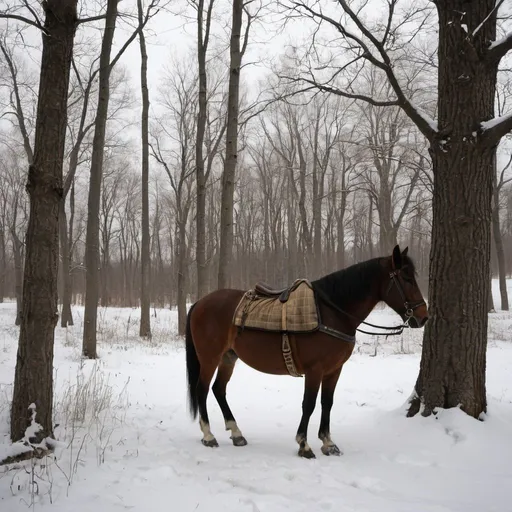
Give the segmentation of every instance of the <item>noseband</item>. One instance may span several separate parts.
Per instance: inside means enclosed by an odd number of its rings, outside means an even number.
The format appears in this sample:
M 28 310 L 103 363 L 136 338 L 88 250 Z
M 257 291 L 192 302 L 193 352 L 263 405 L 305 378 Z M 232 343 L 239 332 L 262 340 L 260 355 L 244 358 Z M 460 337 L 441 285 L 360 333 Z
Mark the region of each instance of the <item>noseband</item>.
M 405 323 L 407 325 L 409 321 L 414 315 L 414 310 L 421 306 L 426 305 L 425 301 L 423 300 L 412 302 L 407 300 L 402 284 L 398 277 L 401 271 L 402 270 L 398 269 L 393 271 L 389 273 L 390 279 L 390 283 L 387 290 L 386 294 L 389 295 L 394 283 L 403 301 L 404 306 L 405 310 L 405 316 L 407 319 Z

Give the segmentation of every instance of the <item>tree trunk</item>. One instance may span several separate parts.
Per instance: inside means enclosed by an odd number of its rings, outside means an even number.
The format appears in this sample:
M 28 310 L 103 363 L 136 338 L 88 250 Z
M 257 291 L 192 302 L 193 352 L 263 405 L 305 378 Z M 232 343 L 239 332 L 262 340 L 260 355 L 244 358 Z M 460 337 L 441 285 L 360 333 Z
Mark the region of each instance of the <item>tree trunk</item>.
M 30 407 L 34 404 L 37 414 L 35 420 L 43 429 L 34 436 L 38 439 L 52 434 L 53 384 L 53 357 L 54 331 L 58 320 L 57 303 L 58 299 L 57 282 L 59 255 L 59 206 L 63 191 L 63 165 L 67 119 L 67 102 L 69 79 L 77 14 L 77 0 L 48 0 L 43 4 L 45 11 L 45 32 L 42 37 L 43 42 L 33 163 L 29 167 L 27 189 L 30 199 L 30 212 L 26 238 L 26 252 L 23 285 L 23 302 L 11 414 L 11 440 L 16 441 L 23 438 L 31 417 Z
M 287 219 L 288 241 L 288 246 L 287 280 L 290 285 L 298 277 L 298 266 L 297 259 L 298 255 L 297 244 L 297 238 L 295 222 L 295 217 L 292 188 L 293 170 L 291 166 L 288 168 L 287 207 Z
M 500 197 L 500 190 L 497 181 L 496 167 L 495 169 L 493 178 L 493 199 L 492 222 L 492 228 L 498 264 L 499 280 L 499 285 L 501 300 L 501 309 L 505 311 L 509 310 L 508 294 L 507 287 L 506 277 L 505 254 L 500 224 L 500 215 L 499 211 Z
M 141 314 L 139 335 L 142 337 L 151 337 L 150 314 L 150 263 L 149 210 L 149 103 L 149 93 L 147 81 L 147 63 L 148 59 L 145 40 L 144 31 L 140 30 L 139 36 L 141 59 L 141 83 L 142 105 L 141 133 L 142 151 L 142 211 L 141 228 L 142 232 L 141 249 L 141 295 L 140 300 L 141 310 Z M 142 0 L 137 0 L 139 23 L 141 26 L 143 22 L 143 15 Z
M 199 87 L 198 98 L 198 109 L 196 139 L 196 192 L 197 196 L 196 213 L 196 253 L 197 275 L 197 299 L 206 295 L 208 288 L 208 279 L 206 263 L 206 230 L 205 226 L 206 208 L 206 181 L 203 151 L 204 138 L 207 118 L 207 86 L 206 57 L 209 40 L 211 16 L 214 0 L 210 0 L 206 20 L 206 27 L 203 27 L 204 7 L 204 0 L 198 0 L 197 14 L 198 74 Z
M 488 319 L 489 267 L 491 240 L 491 202 L 492 198 L 495 148 L 489 147 L 474 136 L 475 128 L 481 121 L 493 118 L 497 66 L 479 59 L 477 55 L 485 54 L 488 42 L 494 40 L 496 35 L 495 0 L 472 2 L 453 0 L 436 3 L 439 14 L 439 86 L 438 103 L 440 140 L 433 140 L 430 147 L 434 178 L 432 241 L 430 259 L 429 303 L 430 319 L 425 328 L 420 371 L 409 413 L 413 415 L 422 409 L 422 415 L 431 414 L 438 407 L 446 408 L 459 406 L 467 413 L 477 419 L 486 409 L 485 375 Z M 471 43 L 476 49 L 467 43 L 467 29 L 470 33 L 477 27 L 481 27 Z
M 71 307 L 70 261 L 67 219 L 65 208 L 65 200 L 64 196 L 59 205 L 59 226 L 60 238 L 61 254 L 62 286 L 63 284 L 62 299 L 61 327 L 65 328 L 65 327 L 73 325 L 73 321 Z
M 99 250 L 100 206 L 101 188 L 106 130 L 110 92 L 109 88 L 110 64 L 110 58 L 117 17 L 117 8 L 118 0 L 108 0 L 105 26 L 100 57 L 99 90 L 91 163 L 88 203 L 85 258 L 86 268 L 86 284 L 83 343 L 82 348 L 84 356 L 94 360 L 98 356 L 96 347 L 97 313 L 99 294 L 100 254 Z
M 178 335 L 185 335 L 186 327 L 187 310 L 186 306 L 187 290 L 187 260 L 186 227 L 181 221 L 178 230 L 177 258 L 178 262 L 177 283 L 177 298 L 178 320 Z
M 233 0 L 231 37 L 230 44 L 230 72 L 229 79 L 226 139 L 226 157 L 224 161 L 224 169 L 222 183 L 220 235 L 218 278 L 218 289 L 227 288 L 230 284 L 229 274 L 231 265 L 233 246 L 233 217 L 235 178 L 238 151 L 239 88 L 242 54 L 240 48 L 240 41 L 244 0 Z

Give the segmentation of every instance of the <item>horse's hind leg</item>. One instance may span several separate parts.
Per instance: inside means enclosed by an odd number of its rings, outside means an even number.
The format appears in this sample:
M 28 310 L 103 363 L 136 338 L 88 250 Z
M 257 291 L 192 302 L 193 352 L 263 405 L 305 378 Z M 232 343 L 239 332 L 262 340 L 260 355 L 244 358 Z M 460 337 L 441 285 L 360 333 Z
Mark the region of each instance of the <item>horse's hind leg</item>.
M 230 350 L 224 354 L 220 365 L 218 369 L 217 376 L 212 388 L 214 394 L 220 407 L 225 420 L 226 430 L 231 430 L 231 437 L 232 441 L 235 446 L 245 446 L 247 442 L 239 429 L 236 421 L 226 399 L 226 387 L 232 375 L 236 362 L 238 358 L 234 351 Z
M 206 365 L 202 364 L 201 367 L 199 380 L 197 388 L 198 406 L 200 418 L 199 422 L 201 430 L 203 434 L 202 445 L 209 447 L 218 447 L 218 443 L 210 429 L 209 419 L 207 409 L 207 398 L 211 381 L 217 365 L 215 364 L 210 364 Z

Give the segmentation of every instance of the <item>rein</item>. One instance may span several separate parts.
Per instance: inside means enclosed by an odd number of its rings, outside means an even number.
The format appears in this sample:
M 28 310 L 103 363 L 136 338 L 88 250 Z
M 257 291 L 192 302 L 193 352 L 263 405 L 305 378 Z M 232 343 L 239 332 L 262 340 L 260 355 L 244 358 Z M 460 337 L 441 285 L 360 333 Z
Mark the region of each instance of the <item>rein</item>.
M 409 327 L 409 322 L 414 313 L 414 309 L 415 309 L 426 303 L 423 301 L 419 301 L 416 303 L 412 303 L 407 300 L 397 276 L 400 272 L 400 270 L 395 270 L 390 273 L 390 283 L 387 292 L 388 294 L 394 284 L 395 284 L 404 302 L 404 306 L 406 310 L 405 314 L 407 319 L 403 324 L 395 326 L 382 326 L 359 320 L 358 318 L 339 307 L 331 301 L 323 291 L 316 289 L 315 291 L 326 304 L 342 314 L 359 322 L 359 324 L 363 324 L 373 328 L 385 330 L 394 332 L 381 333 L 369 332 L 356 327 L 356 331 L 369 335 L 380 336 L 391 336 L 400 335 L 403 333 L 404 329 Z

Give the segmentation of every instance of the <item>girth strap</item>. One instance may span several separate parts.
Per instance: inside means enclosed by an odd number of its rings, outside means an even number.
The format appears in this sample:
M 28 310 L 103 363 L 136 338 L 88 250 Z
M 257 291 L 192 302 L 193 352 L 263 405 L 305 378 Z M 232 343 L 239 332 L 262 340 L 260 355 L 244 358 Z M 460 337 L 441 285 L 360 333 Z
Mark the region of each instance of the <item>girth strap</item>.
M 287 320 L 286 316 L 287 302 L 282 302 L 282 331 L 283 329 L 282 338 L 282 351 L 285 364 L 289 374 L 295 377 L 302 377 L 302 375 L 298 372 L 294 362 L 293 355 L 287 330 Z

